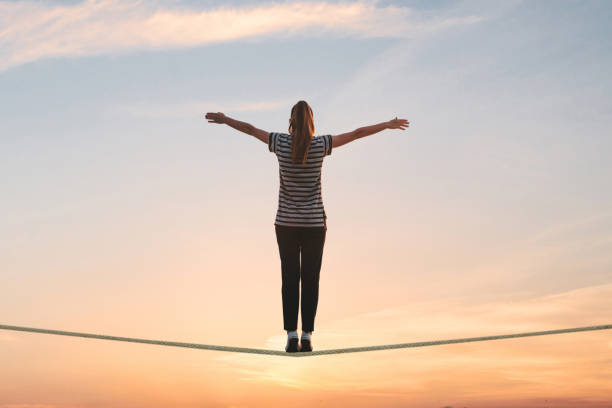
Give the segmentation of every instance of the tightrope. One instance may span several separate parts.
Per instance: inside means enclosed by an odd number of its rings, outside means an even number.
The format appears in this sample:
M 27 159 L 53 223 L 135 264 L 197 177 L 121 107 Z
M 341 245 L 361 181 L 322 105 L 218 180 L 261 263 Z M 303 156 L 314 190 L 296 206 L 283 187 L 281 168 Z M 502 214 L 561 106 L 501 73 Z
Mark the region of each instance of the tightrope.
M 166 346 L 189 348 L 240 353 L 271 355 L 290 357 L 304 357 L 322 355 L 340 354 L 395 349 L 418 347 L 459 343 L 494 340 L 512 338 L 558 334 L 585 331 L 607 330 L 612 328 L 612 324 L 604 325 L 583 327 L 512 334 L 454 339 L 395 344 L 320 350 L 309 352 L 288 353 L 283 351 L 264 349 L 212 345 L 170 341 L 145 339 L 97 334 L 75 332 L 7 325 L 0 325 L 0 329 L 6 330 L 50 334 L 117 341 L 150 344 Z

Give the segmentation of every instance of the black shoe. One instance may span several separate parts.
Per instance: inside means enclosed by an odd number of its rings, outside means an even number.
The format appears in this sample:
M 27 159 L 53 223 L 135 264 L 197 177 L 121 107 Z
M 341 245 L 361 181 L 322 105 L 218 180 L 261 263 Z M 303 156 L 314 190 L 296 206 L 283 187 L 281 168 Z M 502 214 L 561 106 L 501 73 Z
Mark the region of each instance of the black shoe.
M 312 347 L 310 339 L 301 339 L 301 346 L 299 351 L 302 352 L 310 352 L 312 351 Z
M 287 343 L 285 348 L 286 352 L 298 352 L 298 343 L 299 339 L 296 337 L 294 338 L 289 338 L 287 339 Z

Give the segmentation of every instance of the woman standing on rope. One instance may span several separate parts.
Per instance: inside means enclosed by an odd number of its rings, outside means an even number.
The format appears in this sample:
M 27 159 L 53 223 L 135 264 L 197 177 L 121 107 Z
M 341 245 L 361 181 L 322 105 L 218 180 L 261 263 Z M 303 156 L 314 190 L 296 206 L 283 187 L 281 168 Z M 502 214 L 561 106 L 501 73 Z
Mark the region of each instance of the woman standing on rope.
M 205 114 L 210 123 L 226 124 L 238 130 L 253 136 L 268 144 L 269 151 L 276 154 L 279 164 L 280 183 L 278 205 L 275 221 L 275 228 L 281 261 L 283 314 L 284 328 L 288 334 L 287 344 L 285 348 L 287 352 L 312 352 L 311 335 L 314 330 L 314 323 L 318 301 L 320 271 L 327 226 L 321 191 L 321 170 L 324 157 L 331 154 L 332 149 L 362 137 L 368 136 L 386 129 L 406 129 L 410 123 L 404 119 L 395 119 L 374 125 L 359 128 L 350 132 L 333 136 L 329 135 L 314 136 L 315 130 L 312 111 L 307 102 L 301 100 L 292 107 L 288 133 L 267 132 L 257 128 L 250 124 L 230 118 L 219 112 Z M 297 325 L 298 315 L 300 280 L 302 293 L 301 305 L 302 319 L 302 329 L 301 344 L 298 345 Z

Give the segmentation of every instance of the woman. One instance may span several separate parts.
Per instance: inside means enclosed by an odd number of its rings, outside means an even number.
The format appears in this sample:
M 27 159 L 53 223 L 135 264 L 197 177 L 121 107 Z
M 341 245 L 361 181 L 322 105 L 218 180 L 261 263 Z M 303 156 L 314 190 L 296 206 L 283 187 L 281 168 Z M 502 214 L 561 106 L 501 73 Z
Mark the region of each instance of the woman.
M 232 119 L 219 112 L 205 114 L 210 123 L 226 124 L 240 131 L 252 135 L 268 145 L 269 151 L 276 154 L 279 164 L 280 183 L 278 205 L 275 222 L 276 235 L 281 260 L 283 313 L 284 327 L 288 335 L 285 352 L 305 352 L 312 351 L 311 335 L 314 329 L 314 322 L 318 301 L 319 279 L 323 250 L 327 228 L 326 219 L 321 193 L 321 170 L 324 157 L 331 154 L 332 150 L 356 139 L 376 133 L 386 129 L 404 129 L 410 125 L 406 119 L 395 119 L 334 136 L 330 135 L 314 136 L 315 130 L 312 111 L 307 102 L 302 100 L 293 106 L 289 123 L 288 133 L 267 132 L 257 128 L 250 124 Z M 297 328 L 300 279 L 302 294 L 301 304 L 302 320 L 302 332 L 300 344 L 298 344 Z

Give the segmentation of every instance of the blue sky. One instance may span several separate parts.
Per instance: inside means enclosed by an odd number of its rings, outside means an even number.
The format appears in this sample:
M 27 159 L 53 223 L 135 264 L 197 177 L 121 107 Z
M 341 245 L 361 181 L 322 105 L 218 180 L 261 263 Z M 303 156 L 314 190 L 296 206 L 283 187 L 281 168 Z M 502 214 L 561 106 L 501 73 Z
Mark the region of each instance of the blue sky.
M 6 32 L 1 49 L 7 63 L 0 74 L 2 128 L 2 171 L 6 197 L 2 202 L 3 242 L 34 245 L 34 229 L 48 240 L 65 221 L 85 236 L 108 229 L 110 220 L 137 219 L 144 225 L 160 224 L 189 225 L 197 218 L 199 227 L 264 226 L 274 215 L 276 200 L 276 163 L 259 140 L 209 124 L 202 118 L 205 111 L 220 111 L 269 131 L 286 131 L 289 108 L 301 98 L 313 106 L 318 134 L 335 134 L 398 116 L 412 121 L 407 132 L 388 131 L 338 150 L 326 167 L 324 192 L 331 223 L 339 228 L 391 229 L 400 236 L 414 227 L 415 236 L 436 228 L 441 237 L 468 235 L 473 252 L 479 245 L 519 241 L 547 229 L 599 215 L 609 224 L 611 167 L 604 152 L 610 151 L 610 45 L 608 41 L 610 8 L 605 2 L 503 2 L 413 2 L 309 3 L 326 7 L 327 25 L 321 28 L 316 10 L 310 19 L 290 16 L 294 3 L 230 3 L 226 9 L 244 13 L 279 13 L 254 34 L 247 30 L 234 38 L 209 42 L 198 25 L 215 6 L 197 2 L 4 3 Z M 126 37 L 103 36 L 145 23 L 154 13 L 167 13 L 167 22 L 145 40 L 125 47 Z M 589 274 L 565 271 L 566 279 L 547 283 L 540 290 L 606 281 L 610 273 L 598 267 Z M 184 26 L 195 17 L 188 45 L 172 31 L 177 11 Z M 58 9 L 65 15 L 87 15 L 89 23 L 51 24 Z M 310 21 L 294 32 L 277 28 L 291 18 Z M 48 23 L 37 27 L 17 18 L 25 13 Z M 42 32 L 53 47 L 34 46 Z M 357 6 L 353 20 L 340 18 L 352 6 Z M 300 13 L 306 13 L 308 3 L 301 3 Z M 387 239 L 398 242 L 397 234 Z
M 164 339 L 278 348 L 283 344 L 279 257 L 273 224 L 278 198 L 278 163 L 260 140 L 205 120 L 204 113 L 219 111 L 268 131 L 287 132 L 291 106 L 303 98 L 313 109 L 317 135 L 336 134 L 399 117 L 411 121 L 407 131 L 387 130 L 335 149 L 324 162 L 322 190 L 328 225 L 315 337 L 320 348 L 608 324 L 612 275 L 612 137 L 612 42 L 612 6 L 607 1 L 468 1 L 254 2 L 139 1 L 0 2 L 0 247 L 0 323 Z M 326 376 L 321 385 L 273 363 L 262 378 L 258 367 L 239 359 L 210 357 L 233 385 L 238 371 L 266 392 L 265 384 L 312 389 L 363 387 L 375 374 L 388 379 L 389 393 L 398 396 L 415 377 L 440 385 L 437 367 L 462 361 L 450 351 L 428 355 L 416 376 L 400 370 L 390 379 L 389 364 L 413 368 L 409 354 L 381 357 L 377 366 L 349 359 L 356 378 L 334 377 L 334 366 L 319 366 Z M 30 375 L 19 360 L 46 362 L 60 348 L 75 361 L 95 351 L 101 357 L 94 372 L 102 374 L 111 349 L 83 343 L 33 343 L 17 334 L 0 335 L 14 350 L 1 358 L 27 379 Z M 541 396 L 542 386 L 529 366 L 498 373 L 497 367 L 537 359 L 545 346 L 535 346 L 504 357 L 492 344 L 487 358 L 463 366 L 481 367 L 490 394 L 529 382 Z M 570 339 L 548 350 L 559 370 L 577 370 L 572 377 L 600 379 L 606 363 L 596 357 L 609 352 L 610 342 L 591 335 L 581 357 L 593 366 L 581 366 Z M 591 388 L 555 382 L 570 397 L 593 396 Z M 144 350 L 131 354 L 127 348 L 123 359 L 143 358 L 133 366 L 157 362 Z M 423 407 L 438 403 L 438 388 L 424 386 Z M 458 395 L 470 386 L 453 374 L 447 385 Z M 26 392 L 33 384 L 25 380 L 12 388 Z M 188 379 L 191 372 L 179 364 L 174 368 Z
M 225 7 L 248 13 L 279 13 L 254 34 L 247 30 L 234 38 L 208 42 L 215 32 L 200 34 L 199 19 L 216 10 L 212 3 L 190 2 L 111 2 L 21 3 L 3 2 L 5 35 L 0 49 L 6 62 L 1 72 L 2 170 L 6 198 L 2 202 L 3 242 L 32 242 L 31 228 L 50 235 L 69 219 L 83 235 L 107 228 L 109 219 L 140 219 L 146 225 L 154 214 L 157 223 L 189 223 L 193 217 L 206 225 L 267 225 L 276 210 L 276 163 L 257 139 L 206 123 L 203 112 L 220 111 L 269 131 L 285 131 L 291 105 L 302 98 L 313 106 L 318 134 L 339 133 L 399 116 L 412 121 L 408 132 L 387 131 L 339 150 L 327 164 L 324 188 L 332 225 L 346 230 L 357 216 L 366 230 L 382 225 L 424 234 L 429 224 L 442 234 L 470 234 L 473 247 L 496 240 L 520 240 L 546 229 L 600 215 L 609 223 L 611 167 L 608 162 L 611 99 L 609 26 L 610 8 L 606 2 L 411 2 L 309 3 L 325 6 L 331 24 L 314 11 L 307 24 L 293 32 L 282 28 L 296 3 L 230 3 Z M 126 47 L 128 39 L 111 34 L 145 22 L 155 13 L 167 13 L 167 25 Z M 570 286 L 605 281 L 610 274 L 599 268 L 588 275 L 567 271 L 566 280 L 545 284 Z M 63 14 L 87 15 L 89 23 L 51 24 L 59 6 Z M 176 34 L 173 19 L 178 11 L 185 26 L 193 19 L 189 42 Z M 27 12 L 32 20 L 48 21 L 45 26 L 28 25 L 22 17 Z M 337 17 L 357 4 L 353 20 Z M 47 49 L 39 45 L 41 32 L 47 35 L 42 43 L 57 44 Z M 51 222 L 49 229 L 40 229 L 40 222 Z M 311 9 L 302 3 L 301 13 Z

